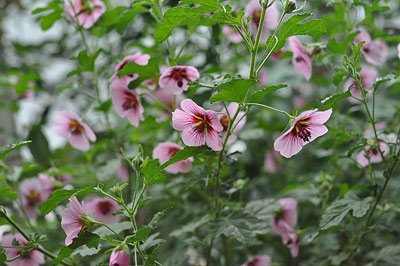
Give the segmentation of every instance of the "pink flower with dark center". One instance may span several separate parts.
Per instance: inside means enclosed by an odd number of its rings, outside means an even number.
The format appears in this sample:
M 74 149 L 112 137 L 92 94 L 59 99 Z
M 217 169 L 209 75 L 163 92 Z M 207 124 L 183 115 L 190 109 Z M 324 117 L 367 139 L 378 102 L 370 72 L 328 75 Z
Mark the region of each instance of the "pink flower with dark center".
M 237 138 L 237 132 L 243 127 L 246 122 L 246 117 L 244 117 L 245 113 L 241 111 L 240 111 L 233 124 L 232 129 L 233 129 L 232 133 L 229 137 L 227 143 L 228 145 L 234 142 Z M 220 114 L 219 113 L 218 118 L 223 128 L 221 132 L 222 138 L 224 140 L 226 136 L 228 127 L 230 122 L 226 111 L 224 107 L 221 111 L 221 112 L 225 114 Z M 232 119 L 234 115 L 239 107 L 240 106 L 236 103 L 232 102 L 227 107 L 229 115 Z
M 63 137 L 67 137 L 71 146 L 77 149 L 82 151 L 86 151 L 90 149 L 90 145 L 88 139 L 93 142 L 97 141 L 94 133 L 86 123 L 82 122 L 80 118 L 74 113 L 70 111 L 62 110 L 64 111 L 57 111 L 58 116 L 56 120 L 54 121 L 53 126 L 54 130 L 59 136 Z
M 275 29 L 278 25 L 279 18 L 280 14 L 274 2 L 270 7 L 267 8 L 260 40 L 261 42 L 265 42 L 268 36 L 268 32 Z M 244 18 L 251 17 L 250 28 L 250 32 L 255 36 L 257 33 L 261 18 L 262 12 L 262 8 L 258 0 L 251 0 L 247 5 L 245 9 L 245 13 Z
M 110 86 L 113 90 L 115 86 L 116 87 L 128 87 L 129 83 L 139 77 L 139 75 L 137 74 L 128 75 L 119 77 L 117 76 L 118 72 L 122 70 L 129 62 L 133 62 L 137 64 L 142 66 L 147 65 L 151 55 L 145 54 L 140 53 L 142 52 L 138 52 L 133 55 L 127 56 L 123 59 L 123 61 L 116 66 L 115 71 L 113 75 L 110 80 L 111 84 Z
M 177 152 L 183 149 L 180 145 L 170 142 L 162 142 L 164 143 L 159 143 L 155 149 L 153 151 L 153 158 L 157 158 L 160 160 L 160 164 L 162 164 L 174 157 Z M 189 158 L 175 163 L 165 168 L 166 171 L 170 173 L 175 174 L 179 172 L 184 173 L 188 173 L 192 168 L 193 157 Z
M 143 114 L 144 110 L 139 98 L 137 94 L 134 90 L 131 90 L 119 83 L 118 86 L 113 87 L 113 92 L 112 101 L 115 109 L 119 115 L 119 116 L 128 118 L 128 120 L 133 126 L 138 127 L 141 120 L 144 120 Z
M 81 231 L 87 229 L 91 225 L 88 221 L 86 213 L 89 209 L 88 209 L 82 200 L 82 206 L 74 195 L 73 197 L 70 198 L 70 208 L 66 208 L 63 213 L 61 222 L 61 226 L 66 234 L 65 245 L 70 245 L 75 237 L 76 238 Z
M 182 139 L 185 144 L 189 146 L 199 146 L 207 144 L 212 150 L 217 151 L 222 150 L 222 144 L 218 132 L 220 132 L 224 129 L 219 120 L 216 112 L 209 110 L 205 110 L 190 99 L 186 99 L 180 103 L 183 110 L 177 109 L 173 112 L 172 122 L 173 120 L 173 127 L 177 130 L 182 131 Z
M 40 214 L 40 210 L 39 212 L 38 206 L 46 200 L 52 192 L 46 188 L 46 184 L 41 179 L 37 178 L 28 178 L 30 179 L 25 179 L 21 182 L 19 187 L 20 195 L 25 211 L 29 218 L 34 219 Z M 23 212 L 21 212 L 21 216 L 25 216 Z
M 278 171 L 278 167 L 277 162 L 279 155 L 279 153 L 275 151 L 267 151 L 265 155 L 264 166 L 267 172 L 274 173 L 275 173 Z
M 118 250 L 112 252 L 110 257 L 109 266 L 129 266 L 130 262 L 130 257 L 122 250 Z
M 226 25 L 222 27 L 222 32 L 230 42 L 235 43 L 240 43 L 242 41 L 242 37 L 241 36 L 236 30 L 229 26 Z
M 386 43 L 385 43 L 379 39 L 373 40 L 371 40 L 371 37 L 367 31 L 362 27 L 357 28 L 352 31 L 360 31 L 360 33 L 356 36 L 354 40 L 356 44 L 357 44 L 362 41 L 366 42 L 362 45 L 361 52 L 364 54 L 366 61 L 374 65 L 381 66 L 385 63 L 387 55 L 387 51 L 388 49 Z
M 37 266 L 45 263 L 44 255 L 40 251 L 33 250 L 18 259 L 9 262 L 5 262 L 6 265 L 11 266 Z M 7 234 L 9 235 L 4 235 L 1 245 L 6 246 L 13 246 L 13 240 L 16 239 L 19 246 L 27 246 L 28 241 L 20 234 L 13 235 Z M 7 260 L 13 258 L 19 255 L 23 252 L 30 249 L 27 247 L 25 248 L 5 248 Z
M 177 95 L 182 93 L 183 91 L 187 91 L 188 83 L 196 81 L 199 77 L 199 73 L 197 69 L 191 66 L 174 66 L 164 70 L 159 80 L 159 86 L 164 89 L 168 90 L 169 92 Z
M 97 197 L 88 202 L 87 205 L 87 209 L 94 213 L 94 220 L 105 223 L 106 224 L 111 224 L 117 222 L 119 222 L 120 218 L 120 215 L 111 215 L 115 212 L 120 209 L 120 206 L 114 201 L 108 198 L 103 198 Z
M 68 17 L 73 21 L 78 22 L 76 23 L 86 29 L 91 28 L 94 24 L 106 10 L 106 6 L 102 1 L 98 0 L 64 0 L 66 10 L 69 16 Z
M 249 260 L 240 266 L 270 266 L 271 260 L 271 258 L 269 256 L 265 255 L 264 256 L 260 256 L 254 257 Z
M 291 49 L 293 53 L 292 60 L 292 62 L 297 72 L 305 77 L 307 81 L 310 80 L 312 73 L 312 63 L 311 54 L 307 52 L 306 48 L 300 42 L 297 37 L 293 36 L 289 38 L 289 44 Z
M 371 146 L 366 146 L 365 149 L 360 152 L 357 156 L 357 160 L 358 164 L 362 167 L 366 167 L 367 166 L 371 163 L 378 163 L 382 161 L 383 160 L 381 155 L 376 144 Z M 383 154 L 383 156 L 387 156 L 389 154 L 390 150 L 389 146 L 385 143 L 380 141 L 379 143 L 379 147 L 381 150 Z
M 366 91 L 370 89 L 373 85 L 375 82 L 378 75 L 378 73 L 374 68 L 366 67 L 368 66 L 363 66 L 361 71 L 360 72 L 360 76 L 363 90 Z M 350 87 L 350 86 L 354 85 L 354 86 L 350 91 L 351 95 L 359 99 L 362 99 L 362 94 L 361 90 L 357 86 L 355 80 L 351 78 L 350 78 L 345 82 L 344 87 L 344 91 L 347 91 Z M 360 103 L 360 102 L 353 98 L 349 98 L 349 101 L 354 104 L 356 103 Z
M 293 228 L 297 223 L 297 216 L 298 218 L 297 209 L 297 201 L 292 198 L 284 198 L 279 200 L 282 207 L 275 215 L 272 219 L 271 223 L 273 230 L 277 232 L 282 237 L 283 243 L 291 249 L 291 253 L 294 258 L 298 255 L 299 244 L 298 246 L 298 238 L 296 233 Z
M 332 109 L 324 111 L 318 111 L 316 109 L 303 112 L 299 116 L 295 118 L 293 125 L 282 135 L 274 142 L 274 149 L 279 152 L 283 157 L 289 158 L 298 153 L 302 148 L 304 146 L 319 137 L 327 133 L 328 129 L 323 125 L 330 117 L 332 113 Z

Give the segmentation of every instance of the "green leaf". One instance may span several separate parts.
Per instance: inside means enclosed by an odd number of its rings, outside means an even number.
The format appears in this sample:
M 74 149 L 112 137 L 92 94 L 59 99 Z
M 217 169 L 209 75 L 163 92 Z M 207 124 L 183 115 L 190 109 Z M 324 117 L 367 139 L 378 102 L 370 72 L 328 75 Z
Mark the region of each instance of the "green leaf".
M 73 196 L 77 196 L 82 194 L 93 193 L 97 192 L 98 190 L 97 188 L 89 187 L 82 189 L 62 190 L 64 189 L 55 190 L 49 198 L 39 206 L 39 208 L 42 214 L 45 215 L 49 213 L 57 207 L 57 206 L 60 202 Z
M 109 110 L 112 104 L 112 100 L 110 99 L 107 100 L 103 102 L 97 107 L 95 109 L 98 111 L 105 112 L 103 113 L 108 113 Z
M 49 160 L 50 152 L 49 145 L 47 139 L 43 133 L 41 128 L 41 124 L 33 125 L 29 133 L 28 138 L 32 140 L 32 142 L 28 146 L 34 158 L 37 163 L 43 166 L 48 166 L 49 164 Z
M 130 236 L 127 237 L 126 242 L 127 243 L 131 243 L 135 241 L 146 241 L 147 238 L 151 231 L 151 228 L 148 226 L 142 226 L 142 227 L 138 229 L 134 235 Z
M 333 75 L 333 83 L 337 86 L 342 82 L 343 78 L 347 76 L 347 75 L 346 71 L 342 70 L 339 71 Z
M 14 192 L 9 188 L 2 188 L 1 187 L 0 192 L 1 197 L 6 197 L 12 199 L 16 199 L 18 198 L 18 194 Z
M 157 224 L 161 219 L 168 211 L 172 209 L 172 207 L 169 207 L 169 208 L 162 210 L 164 211 L 158 212 L 154 215 L 152 219 L 148 225 L 151 229 L 155 229 L 157 228 Z
M 324 107 L 331 108 L 336 105 L 339 101 L 343 99 L 351 96 L 350 90 L 348 90 L 348 91 L 334 95 L 327 97 L 320 102 L 326 106 Z
M 182 0 L 178 3 L 181 4 L 198 4 L 212 8 L 213 8 L 216 10 L 221 10 L 223 11 L 224 9 L 220 4 L 218 0 Z
M 57 256 L 53 261 L 53 265 L 59 265 L 60 262 L 64 259 L 70 256 L 73 251 L 78 248 L 84 245 L 85 245 L 89 248 L 98 248 L 99 244 L 100 237 L 97 235 L 87 231 L 83 231 L 79 233 L 77 238 L 74 238 L 72 244 L 69 245 L 62 248 Z
M 155 56 L 157 57 L 152 57 L 149 61 L 147 65 L 143 66 L 144 65 L 139 65 L 134 62 L 130 62 L 123 67 L 118 73 L 117 76 L 119 77 L 128 75 L 137 74 L 140 76 L 129 84 L 129 88 L 133 89 L 137 87 L 144 80 L 152 78 L 157 78 L 160 76 L 159 69 L 160 62 L 162 58 L 161 56 Z
M 81 51 L 77 57 L 71 58 L 79 62 L 80 66 L 76 69 L 72 71 L 67 74 L 67 78 L 73 76 L 82 72 L 91 72 L 95 71 L 95 62 L 100 53 L 104 50 L 98 49 L 95 53 L 91 54 L 88 54 L 88 52 L 85 48 L 85 50 Z
M 0 153 L 0 160 L 6 158 L 8 153 L 24 145 L 28 144 L 32 142 L 33 141 L 29 140 L 27 141 L 23 141 L 16 143 L 7 145 L 1 148 Z
M 231 81 L 220 85 L 215 89 L 221 92 L 219 92 L 210 98 L 210 102 L 223 101 L 223 100 L 228 101 L 240 103 L 244 103 L 246 99 L 249 90 L 252 86 L 256 84 L 256 80 L 244 79 L 235 79 Z
M 157 167 L 158 163 L 158 159 L 153 160 L 149 160 L 146 165 L 142 168 L 142 170 L 145 175 L 145 182 L 147 183 L 151 183 L 155 181 L 151 180 L 156 177 L 161 171 L 170 165 L 179 161 L 185 160 L 189 158 L 190 157 L 198 155 L 198 154 L 207 152 L 211 151 L 208 147 L 204 146 L 194 147 L 188 146 L 183 149 L 179 151 L 169 160 L 160 166 Z
M 0 263 L 4 263 L 7 259 L 4 249 L 3 251 L 1 248 L 0 253 Z
M 334 226 L 338 226 L 342 221 L 348 212 L 352 211 L 352 216 L 359 218 L 363 217 L 369 209 L 372 201 L 372 197 L 368 197 L 363 199 L 358 198 L 353 192 L 348 192 L 344 198 L 336 201 L 327 208 L 322 216 L 320 223 L 320 229 L 325 230 Z
M 269 86 L 263 89 L 256 91 L 251 97 L 249 102 L 259 103 L 262 102 L 263 97 L 277 90 L 282 88 L 286 88 L 288 86 L 285 84 L 281 84 L 279 85 L 273 86 Z
M 62 12 L 58 11 L 60 10 L 55 10 L 55 11 L 47 15 L 41 17 L 41 21 L 42 20 L 40 25 L 42 30 L 45 31 L 51 28 L 55 22 L 59 20 L 63 17 Z
M 319 19 L 313 20 L 300 24 L 298 23 L 312 15 L 309 12 L 304 14 L 300 14 L 294 15 L 283 24 L 280 30 L 278 38 L 278 43 L 274 51 L 278 51 L 284 46 L 286 41 L 290 36 L 301 35 L 308 35 L 313 37 L 317 37 L 322 34 L 327 32 L 326 26 L 324 21 Z
M 208 224 L 211 220 L 210 216 L 208 214 L 198 219 L 193 220 L 192 222 L 186 223 L 182 226 L 179 228 L 174 230 L 174 231 L 169 235 L 177 238 L 181 238 L 184 237 L 187 233 L 191 233 L 195 231 L 196 229 L 205 224 Z
M 204 5 L 199 7 L 176 7 L 168 9 L 165 13 L 163 19 L 157 24 L 155 34 L 155 39 L 159 42 L 163 42 L 171 35 L 174 28 L 179 26 L 188 24 L 189 21 L 198 17 L 204 14 L 204 13 L 208 13 L 213 12 L 217 10 L 215 7 L 205 6 Z

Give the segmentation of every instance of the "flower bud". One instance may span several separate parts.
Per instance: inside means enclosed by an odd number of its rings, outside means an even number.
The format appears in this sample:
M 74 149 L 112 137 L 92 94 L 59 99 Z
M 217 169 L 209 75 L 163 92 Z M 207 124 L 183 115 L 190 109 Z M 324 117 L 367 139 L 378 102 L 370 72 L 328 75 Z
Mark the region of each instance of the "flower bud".
M 294 0 L 289 0 L 287 3 L 286 7 L 285 5 L 285 13 L 289 13 L 287 14 L 291 13 L 296 10 L 297 6 L 296 8 L 296 1 Z

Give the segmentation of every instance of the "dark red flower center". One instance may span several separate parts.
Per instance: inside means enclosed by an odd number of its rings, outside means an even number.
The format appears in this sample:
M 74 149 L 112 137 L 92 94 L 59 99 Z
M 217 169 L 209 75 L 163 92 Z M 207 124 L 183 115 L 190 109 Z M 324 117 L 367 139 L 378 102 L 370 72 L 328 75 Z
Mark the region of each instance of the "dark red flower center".
M 258 26 L 260 22 L 262 11 L 263 10 L 255 10 L 252 15 L 252 21 Z
M 259 263 L 259 258 L 255 258 L 253 259 L 246 264 L 249 266 L 255 266 L 259 265 L 260 261 Z
M 168 154 L 170 155 L 170 159 L 171 158 L 176 155 L 177 152 L 181 150 L 180 149 L 175 147 L 171 147 L 170 149 L 169 147 Z
M 38 205 L 41 202 L 41 198 L 39 192 L 37 191 L 32 190 L 26 197 L 26 198 L 28 202 L 28 206 L 30 206 L 30 207 Z
M 301 139 L 306 142 L 310 141 L 311 137 L 311 133 L 308 128 L 309 128 L 307 121 L 309 120 L 309 116 L 298 121 L 295 125 L 291 133 L 295 136 L 300 138 Z
M 177 83 L 178 87 L 182 87 L 183 85 L 183 80 L 185 80 L 189 82 L 191 82 L 191 81 L 188 76 L 187 70 L 185 68 L 175 67 L 171 70 L 171 71 L 170 75 L 165 77 L 165 78 L 169 78 L 175 80 Z
M 211 120 L 207 115 L 203 114 L 193 115 L 194 129 L 199 133 L 203 133 L 209 129 L 212 130 L 213 128 L 211 122 Z
M 124 101 L 122 105 L 123 110 L 136 109 L 138 105 L 138 100 L 137 96 L 132 93 L 128 92 L 125 93 Z
M 301 62 L 305 61 L 303 57 L 299 55 L 295 58 L 295 61 L 299 63 L 300 62 Z
M 220 121 L 221 125 L 223 126 L 223 130 L 226 131 L 227 131 L 227 129 L 229 125 L 229 118 L 226 116 L 225 116 L 221 118 Z
M 71 134 L 76 135 L 78 135 L 82 133 L 83 128 L 79 122 L 75 120 L 70 120 L 69 125 L 70 130 Z
M 109 214 L 112 209 L 112 204 L 110 202 L 106 201 L 103 201 L 98 203 L 98 207 L 103 215 Z

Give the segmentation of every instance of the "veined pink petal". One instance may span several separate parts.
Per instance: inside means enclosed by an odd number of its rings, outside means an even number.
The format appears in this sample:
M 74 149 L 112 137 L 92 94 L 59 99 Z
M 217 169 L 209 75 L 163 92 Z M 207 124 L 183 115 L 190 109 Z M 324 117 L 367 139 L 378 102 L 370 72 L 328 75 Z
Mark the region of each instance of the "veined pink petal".
M 83 151 L 87 151 L 90 149 L 90 145 L 88 140 L 86 136 L 81 133 L 77 134 L 71 134 L 71 136 L 69 138 L 69 142 L 73 148 Z
M 274 150 L 280 152 L 281 155 L 287 158 L 291 158 L 294 155 L 298 153 L 301 149 L 303 145 L 302 141 L 296 137 L 292 135 L 290 131 L 286 132 L 288 133 L 285 133 L 278 138 L 274 143 Z
M 279 200 L 279 201 L 283 208 L 283 218 L 290 226 L 294 227 L 297 223 L 297 200 L 293 198 L 283 198 Z
M 205 133 L 203 132 L 198 132 L 198 130 L 196 128 L 192 127 L 186 127 L 182 132 L 182 139 L 185 145 L 190 146 L 200 146 L 204 145 L 206 140 L 205 137 Z
M 221 124 L 219 119 L 218 118 L 218 114 L 214 111 L 210 110 L 206 110 L 208 111 L 205 111 L 207 117 L 208 117 L 211 124 L 211 125 L 215 131 L 220 132 L 223 130 L 223 126 Z
M 207 144 L 211 149 L 215 151 L 219 151 L 222 150 L 222 145 L 221 140 L 217 132 L 218 131 L 212 130 L 207 130 L 206 138 Z
M 96 140 L 96 136 L 89 126 L 86 123 L 82 122 L 81 123 L 82 128 L 83 126 L 84 132 L 89 139 L 90 141 L 95 142 Z
M 308 123 L 311 124 L 323 124 L 328 121 L 332 113 L 332 109 L 329 109 L 325 111 L 316 111 L 309 115 L 309 118 Z
M 176 109 L 172 114 L 172 120 L 174 129 L 182 131 L 183 130 L 191 126 L 193 122 L 193 116 L 179 109 Z
M 195 115 L 204 114 L 205 112 L 205 110 L 201 107 L 199 106 L 190 99 L 186 99 L 182 101 L 180 105 L 182 109 L 182 110 L 191 115 Z

